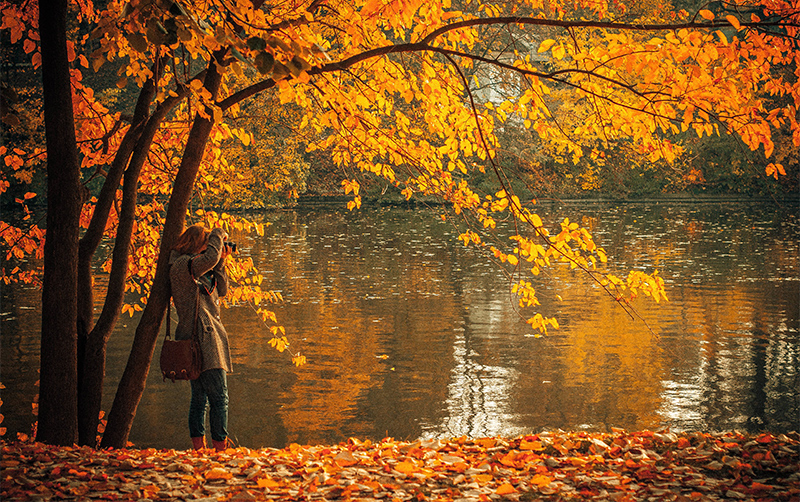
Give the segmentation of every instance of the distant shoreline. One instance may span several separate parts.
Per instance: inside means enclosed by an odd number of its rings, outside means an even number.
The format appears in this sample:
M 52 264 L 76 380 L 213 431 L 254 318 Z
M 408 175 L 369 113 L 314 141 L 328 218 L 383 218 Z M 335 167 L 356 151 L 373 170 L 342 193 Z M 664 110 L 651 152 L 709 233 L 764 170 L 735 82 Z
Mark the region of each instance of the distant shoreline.
M 779 197 L 759 196 L 746 196 L 735 194 L 716 195 L 696 194 L 665 194 L 663 195 L 634 198 L 595 197 L 587 198 L 563 198 L 555 197 L 536 199 L 537 205 L 576 205 L 599 204 L 705 204 L 736 203 L 762 203 L 794 205 L 800 204 L 800 194 L 784 195 Z M 412 207 L 439 206 L 447 204 L 437 199 L 412 197 L 408 200 L 390 196 L 362 196 L 362 207 L 385 206 Z M 301 195 L 295 204 L 286 207 L 294 208 L 313 207 L 340 204 L 345 204 L 354 198 L 349 195 Z

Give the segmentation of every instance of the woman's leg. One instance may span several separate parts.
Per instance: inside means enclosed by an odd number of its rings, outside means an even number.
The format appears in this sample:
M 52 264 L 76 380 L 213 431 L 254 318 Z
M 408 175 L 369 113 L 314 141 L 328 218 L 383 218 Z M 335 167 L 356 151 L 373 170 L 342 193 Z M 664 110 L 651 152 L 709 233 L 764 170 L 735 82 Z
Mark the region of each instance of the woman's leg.
M 203 373 L 199 379 L 190 381 L 191 387 L 191 398 L 189 410 L 188 421 L 190 436 L 193 440 L 193 444 L 199 444 L 199 438 L 204 438 L 205 434 L 205 418 L 208 401 L 208 396 L 202 381 Z
M 210 406 L 209 416 L 210 420 L 211 435 L 216 447 L 221 446 L 217 443 L 225 443 L 228 435 L 227 429 L 228 415 L 228 395 L 226 373 L 224 369 L 211 369 L 203 372 L 201 376 Z

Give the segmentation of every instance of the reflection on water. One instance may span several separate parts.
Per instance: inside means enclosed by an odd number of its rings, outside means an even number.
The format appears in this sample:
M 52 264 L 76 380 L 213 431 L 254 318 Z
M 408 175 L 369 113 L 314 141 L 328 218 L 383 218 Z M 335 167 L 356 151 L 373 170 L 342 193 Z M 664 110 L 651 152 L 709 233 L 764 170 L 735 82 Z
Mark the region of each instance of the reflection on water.
M 286 301 L 274 308 L 292 343 L 308 357 L 310 364 L 298 369 L 268 346 L 269 332 L 249 307 L 238 307 L 222 313 L 232 339 L 235 373 L 230 376 L 230 432 L 241 444 L 252 447 L 339 441 L 350 438 L 512 435 L 549 428 L 605 430 L 611 427 L 723 430 L 732 429 L 788 431 L 800 429 L 800 294 L 797 207 L 731 204 L 699 205 L 632 204 L 612 206 L 541 207 L 541 214 L 581 219 L 611 256 L 617 271 L 658 268 L 667 283 L 670 302 L 660 305 L 639 299 L 634 303 L 646 323 L 632 319 L 582 275 L 560 268 L 549 269 L 537 285 L 544 314 L 557 316 L 562 328 L 535 338 L 509 299 L 507 281 L 492 265 L 456 241 L 457 231 L 430 210 L 366 209 L 350 214 L 337 209 L 270 212 L 267 236 L 253 240 L 237 235 L 242 254 L 251 255 L 270 287 L 281 292 Z M 38 362 L 38 292 L 13 286 L 3 290 L 2 380 L 5 421 L 11 433 L 28 430 Z M 163 381 L 153 368 L 130 439 L 140 446 L 187 447 L 188 385 Z M 108 409 L 124 365 L 137 319 L 124 318 L 111 340 L 104 408 Z

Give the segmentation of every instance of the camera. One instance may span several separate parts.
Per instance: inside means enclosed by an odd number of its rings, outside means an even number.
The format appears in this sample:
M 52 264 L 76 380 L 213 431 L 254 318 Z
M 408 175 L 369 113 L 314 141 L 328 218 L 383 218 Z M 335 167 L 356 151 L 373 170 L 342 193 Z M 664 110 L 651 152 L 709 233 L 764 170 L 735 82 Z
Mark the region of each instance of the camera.
M 234 242 L 229 241 L 225 241 L 224 244 L 225 246 L 229 248 L 231 252 L 235 253 L 237 250 L 237 244 Z

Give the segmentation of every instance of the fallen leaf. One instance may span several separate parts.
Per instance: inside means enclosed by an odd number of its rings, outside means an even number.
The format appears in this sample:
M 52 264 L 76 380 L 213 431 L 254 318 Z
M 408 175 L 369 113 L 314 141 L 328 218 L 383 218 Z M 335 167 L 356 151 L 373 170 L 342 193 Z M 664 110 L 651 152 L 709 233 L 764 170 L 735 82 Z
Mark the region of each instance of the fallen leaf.
M 265 477 L 263 478 L 258 478 L 257 483 L 258 487 L 263 488 L 272 488 L 280 486 L 280 483 L 279 483 L 275 481 L 270 477 Z
M 506 495 L 514 493 L 518 492 L 517 491 L 515 487 L 509 483 L 504 483 L 497 488 L 496 493 L 499 495 Z
M 205 472 L 205 480 L 216 480 L 221 479 L 225 480 L 233 478 L 233 474 L 223 468 L 219 467 L 215 467 Z
M 410 474 L 418 471 L 418 467 L 413 463 L 408 461 L 404 461 L 399 463 L 394 467 L 399 472 L 406 474 Z

